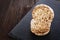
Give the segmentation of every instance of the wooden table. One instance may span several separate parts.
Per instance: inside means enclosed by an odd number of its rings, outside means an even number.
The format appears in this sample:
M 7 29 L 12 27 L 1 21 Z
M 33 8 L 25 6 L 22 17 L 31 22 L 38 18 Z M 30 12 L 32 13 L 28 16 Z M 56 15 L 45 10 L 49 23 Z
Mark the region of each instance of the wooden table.
M 14 28 L 14 26 L 16 26 L 16 24 L 18 24 L 18 23 L 31 8 L 38 0 L 0 0 L 0 40 L 11 40 L 11 39 L 14 39 L 8 36 L 9 31 L 10 32 L 11 29 Z M 15 40 L 15 39 L 14 40 Z

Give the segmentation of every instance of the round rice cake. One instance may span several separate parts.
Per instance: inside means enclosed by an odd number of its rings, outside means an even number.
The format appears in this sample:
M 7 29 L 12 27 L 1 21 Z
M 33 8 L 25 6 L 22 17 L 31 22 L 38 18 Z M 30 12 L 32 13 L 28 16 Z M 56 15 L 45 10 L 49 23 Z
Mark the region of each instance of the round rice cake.
M 40 36 L 48 34 L 50 30 L 51 23 L 44 23 L 36 21 L 33 19 L 31 21 L 31 32 L 35 34 L 36 35 Z
M 54 13 L 53 9 L 49 6 L 45 4 L 40 4 L 36 6 L 35 6 L 32 12 L 32 18 L 35 20 L 42 20 L 43 19 L 44 20 L 45 19 L 51 22 L 52 22 L 52 21 L 54 17 Z

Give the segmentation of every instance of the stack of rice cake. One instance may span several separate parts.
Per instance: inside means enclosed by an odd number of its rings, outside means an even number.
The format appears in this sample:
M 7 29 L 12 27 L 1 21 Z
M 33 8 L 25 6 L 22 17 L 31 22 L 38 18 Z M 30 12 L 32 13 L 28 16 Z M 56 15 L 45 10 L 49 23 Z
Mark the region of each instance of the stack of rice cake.
M 40 4 L 36 6 L 35 6 L 32 12 L 32 16 L 31 25 L 31 32 L 35 34 L 35 35 L 42 36 L 48 34 L 50 30 L 50 27 L 54 17 L 54 13 L 53 9 L 49 6 L 45 4 Z

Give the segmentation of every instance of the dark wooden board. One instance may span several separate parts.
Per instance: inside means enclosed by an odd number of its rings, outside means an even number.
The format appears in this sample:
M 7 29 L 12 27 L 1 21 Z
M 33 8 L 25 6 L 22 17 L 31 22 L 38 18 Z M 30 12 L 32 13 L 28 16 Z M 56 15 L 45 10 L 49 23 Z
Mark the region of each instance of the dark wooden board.
M 8 36 L 8 32 L 10 32 L 12 28 L 13 28 L 17 25 L 15 24 L 19 24 L 18 23 L 26 14 L 31 8 L 38 0 L 0 0 L 0 40 L 15 40 L 13 39 Z
M 16 39 L 17 40 L 60 40 L 60 1 L 52 0 L 42 0 L 44 1 L 41 0 L 35 4 L 32 8 L 25 16 L 15 27 L 15 28 L 12 29 L 11 32 L 8 33 L 9 37 L 10 35 L 11 37 Z M 54 13 L 55 15 L 51 26 L 51 30 L 49 34 L 44 36 L 37 36 L 31 33 L 30 28 L 30 22 L 32 18 L 32 17 L 31 13 L 33 8 L 34 8 L 35 5 L 40 4 L 41 4 L 41 3 L 49 5 L 54 11 Z

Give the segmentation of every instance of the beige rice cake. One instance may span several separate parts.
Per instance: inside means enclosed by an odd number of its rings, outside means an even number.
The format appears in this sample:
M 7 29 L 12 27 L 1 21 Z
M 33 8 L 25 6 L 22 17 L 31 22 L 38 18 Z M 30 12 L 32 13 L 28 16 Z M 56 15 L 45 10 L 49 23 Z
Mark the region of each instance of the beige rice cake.
M 40 4 L 38 5 L 33 9 L 32 14 L 32 19 L 30 25 L 31 23 L 31 32 L 35 34 L 35 35 L 42 36 L 48 34 L 50 30 L 50 27 L 54 17 L 54 12 L 52 8 L 45 4 Z
M 52 22 L 53 17 L 54 19 L 54 12 L 52 8 L 45 4 L 40 4 L 35 7 L 34 8 L 32 12 L 32 18 L 36 20 L 46 19 L 51 21 Z
M 31 32 L 34 33 L 34 34 L 39 36 L 40 34 L 40 36 L 45 35 L 50 31 L 50 29 L 51 23 L 47 23 L 35 21 L 33 18 L 31 21 Z

